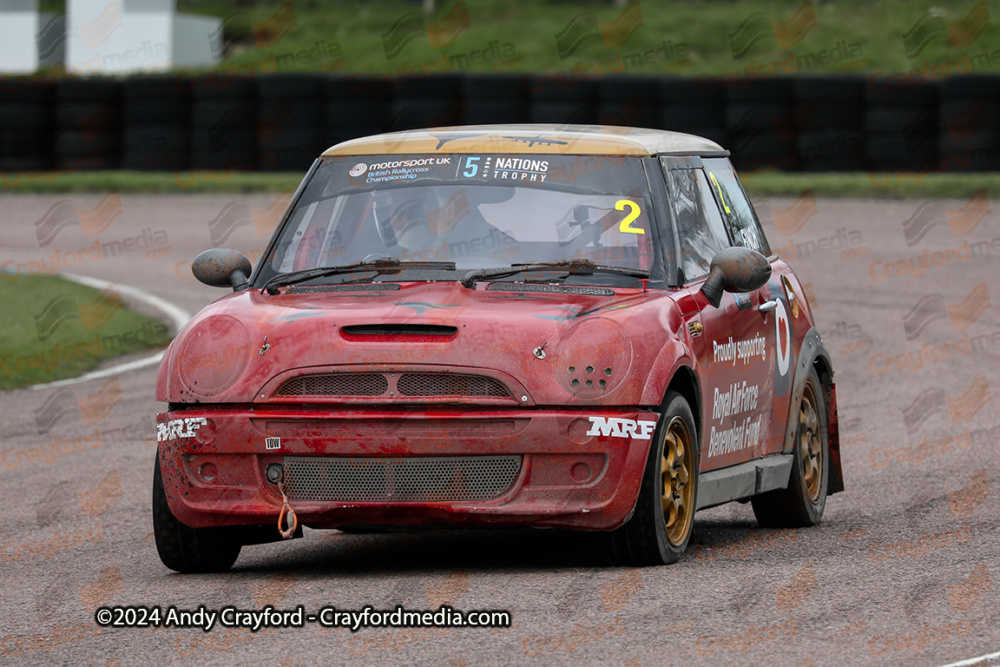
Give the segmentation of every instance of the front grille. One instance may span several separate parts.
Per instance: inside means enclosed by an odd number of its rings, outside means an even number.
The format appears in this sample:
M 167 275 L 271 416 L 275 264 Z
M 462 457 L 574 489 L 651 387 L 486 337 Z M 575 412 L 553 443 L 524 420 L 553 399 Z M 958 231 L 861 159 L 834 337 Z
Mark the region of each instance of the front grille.
M 400 394 L 406 396 L 469 396 L 492 397 L 511 397 L 510 391 L 502 383 L 492 378 L 483 376 L 424 373 L 407 373 L 400 376 L 397 386 Z
M 499 497 L 511 488 L 521 468 L 522 456 L 471 456 L 465 457 L 368 458 L 290 457 L 284 459 L 284 483 L 290 500 L 337 502 L 446 502 L 487 500 Z
M 511 398 L 511 392 L 501 381 L 486 376 L 444 373 L 403 373 L 396 378 L 396 374 L 376 373 L 329 373 L 297 376 L 284 382 L 275 393 L 276 397 L 322 396 L 341 397 L 382 397 L 389 398 L 394 396 L 431 398 L 450 397 Z
M 277 393 L 278 396 L 297 396 L 310 395 L 333 396 L 380 396 L 388 391 L 388 382 L 384 375 L 377 373 L 337 373 L 331 374 L 306 375 L 295 377 L 282 384 Z

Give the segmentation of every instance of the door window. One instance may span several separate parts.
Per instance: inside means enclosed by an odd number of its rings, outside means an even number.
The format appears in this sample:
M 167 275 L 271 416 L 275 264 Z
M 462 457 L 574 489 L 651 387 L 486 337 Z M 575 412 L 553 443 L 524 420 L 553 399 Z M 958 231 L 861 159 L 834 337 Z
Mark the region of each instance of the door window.
M 709 178 L 718 198 L 735 244 L 755 250 L 767 257 L 771 254 L 768 242 L 753 208 L 747 197 L 729 160 L 725 158 L 708 158 L 703 161 Z
M 720 212 L 710 188 L 709 180 L 701 169 L 665 169 L 666 177 L 680 244 L 678 265 L 683 273 L 683 282 L 688 283 L 704 277 L 709 273 L 711 261 L 717 252 L 731 245 Z

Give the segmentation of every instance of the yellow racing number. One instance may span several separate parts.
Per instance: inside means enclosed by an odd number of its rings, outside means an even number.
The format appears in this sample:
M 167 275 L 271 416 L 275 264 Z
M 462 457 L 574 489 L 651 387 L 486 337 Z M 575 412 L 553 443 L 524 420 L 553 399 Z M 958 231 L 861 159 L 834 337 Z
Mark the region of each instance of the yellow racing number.
M 709 172 L 709 177 L 712 183 L 716 188 L 718 192 L 720 200 L 726 213 L 730 215 L 731 211 L 725 200 L 722 189 L 714 173 Z
M 624 211 L 627 206 L 631 210 L 621 221 L 619 227 L 619 231 L 623 233 L 641 234 L 645 234 L 645 230 L 631 226 L 631 223 L 638 218 L 641 213 L 640 207 L 636 202 L 629 200 L 623 199 L 616 202 L 615 208 L 619 211 Z

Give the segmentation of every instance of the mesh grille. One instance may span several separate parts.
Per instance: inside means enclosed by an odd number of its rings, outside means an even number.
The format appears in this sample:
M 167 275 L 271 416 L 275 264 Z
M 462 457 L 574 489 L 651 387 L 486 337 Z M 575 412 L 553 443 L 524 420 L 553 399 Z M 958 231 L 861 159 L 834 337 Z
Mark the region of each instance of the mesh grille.
M 536 292 L 565 293 L 600 296 L 612 296 L 616 294 L 612 289 L 606 288 L 579 286 L 523 283 L 519 284 L 515 283 L 496 282 L 491 284 L 486 291 Z
M 397 386 L 400 394 L 406 396 L 470 396 L 493 397 L 511 397 L 510 391 L 502 383 L 492 378 L 481 376 L 420 373 L 407 373 L 400 376 Z
M 448 502 L 486 500 L 498 497 L 511 488 L 521 467 L 521 456 L 477 456 L 473 457 L 365 458 L 289 457 L 284 459 L 285 484 L 290 500 L 340 502 Z
M 382 374 L 372 373 L 340 373 L 336 374 L 306 375 L 296 377 L 289 380 L 282 385 L 277 392 L 277 396 L 322 395 L 359 396 L 382 396 L 388 389 L 388 382 Z

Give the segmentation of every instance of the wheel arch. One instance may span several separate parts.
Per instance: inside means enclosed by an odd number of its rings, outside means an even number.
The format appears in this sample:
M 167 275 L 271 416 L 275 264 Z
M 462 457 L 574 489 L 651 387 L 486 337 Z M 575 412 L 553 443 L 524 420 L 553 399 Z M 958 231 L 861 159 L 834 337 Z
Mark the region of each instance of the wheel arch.
M 663 401 L 665 402 L 668 392 L 674 391 L 681 395 L 687 401 L 695 419 L 695 440 L 700 443 L 702 431 L 701 388 L 696 374 L 690 366 L 680 365 L 675 369 L 667 386 L 663 393 Z
M 792 416 L 801 400 L 805 383 L 811 370 L 815 369 L 819 378 L 826 408 L 829 461 L 828 495 L 843 491 L 844 485 L 840 453 L 839 428 L 834 372 L 831 358 L 816 328 L 812 326 L 803 338 L 799 353 L 793 385 L 792 399 L 789 405 L 789 414 L 787 418 L 784 448 L 784 453 L 792 453 L 795 436 L 795 421 Z

